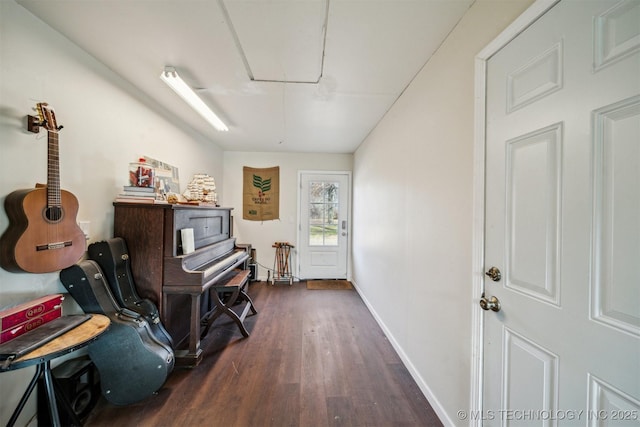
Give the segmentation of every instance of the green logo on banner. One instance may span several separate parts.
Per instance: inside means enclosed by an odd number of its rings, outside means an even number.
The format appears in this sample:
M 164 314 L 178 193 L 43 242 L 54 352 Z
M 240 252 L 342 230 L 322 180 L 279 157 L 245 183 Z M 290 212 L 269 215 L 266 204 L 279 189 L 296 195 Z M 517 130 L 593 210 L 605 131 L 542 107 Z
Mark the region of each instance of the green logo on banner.
M 253 186 L 257 188 L 263 193 L 267 192 L 267 191 L 271 190 L 271 178 L 263 180 L 260 176 L 254 174 L 253 177 Z

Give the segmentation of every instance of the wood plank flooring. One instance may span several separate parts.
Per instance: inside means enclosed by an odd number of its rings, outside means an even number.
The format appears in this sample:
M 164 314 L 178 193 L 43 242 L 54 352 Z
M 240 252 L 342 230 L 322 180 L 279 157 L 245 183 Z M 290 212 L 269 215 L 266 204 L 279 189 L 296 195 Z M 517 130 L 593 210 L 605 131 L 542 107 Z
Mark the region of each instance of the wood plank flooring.
M 249 292 L 259 313 L 244 320 L 251 337 L 243 338 L 236 325 L 224 316 L 218 318 L 203 342 L 205 349 L 203 362 L 194 369 L 176 368 L 157 395 L 137 404 L 121 407 L 110 404 L 102 398 L 87 421 L 85 426 L 235 426 L 239 427 L 288 426 L 441 426 L 441 423 L 355 290 L 307 290 L 304 282 L 271 286 L 261 281 L 250 285 Z

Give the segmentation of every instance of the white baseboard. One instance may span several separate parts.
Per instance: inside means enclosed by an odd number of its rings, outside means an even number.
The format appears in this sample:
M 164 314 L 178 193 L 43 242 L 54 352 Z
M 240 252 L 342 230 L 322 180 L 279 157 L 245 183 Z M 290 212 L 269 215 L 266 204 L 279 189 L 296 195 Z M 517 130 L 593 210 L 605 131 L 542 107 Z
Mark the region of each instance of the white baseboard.
M 356 282 L 351 278 L 352 284 L 384 333 L 412 377 L 416 382 L 421 391 L 445 426 L 455 427 L 455 424 L 446 412 L 433 392 L 419 373 L 407 355 L 381 319 L 364 294 L 360 290 Z

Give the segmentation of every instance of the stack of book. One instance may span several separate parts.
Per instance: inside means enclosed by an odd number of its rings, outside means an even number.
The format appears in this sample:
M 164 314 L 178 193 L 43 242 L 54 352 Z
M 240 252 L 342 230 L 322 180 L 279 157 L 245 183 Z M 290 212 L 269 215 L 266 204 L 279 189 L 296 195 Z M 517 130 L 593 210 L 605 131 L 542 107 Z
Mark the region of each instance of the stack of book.
M 116 198 L 116 202 L 139 203 L 166 203 L 160 195 L 156 193 L 155 188 L 151 187 L 123 186 L 123 192 L 119 194 Z

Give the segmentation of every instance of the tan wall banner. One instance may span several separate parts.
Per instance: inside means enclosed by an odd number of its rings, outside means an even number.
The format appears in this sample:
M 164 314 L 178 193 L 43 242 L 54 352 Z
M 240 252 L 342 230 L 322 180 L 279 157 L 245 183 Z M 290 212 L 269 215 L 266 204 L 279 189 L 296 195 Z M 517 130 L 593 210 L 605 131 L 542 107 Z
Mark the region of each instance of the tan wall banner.
M 279 219 L 279 167 L 265 168 L 253 168 L 244 166 L 243 169 L 243 219 L 258 221 L 272 220 Z

